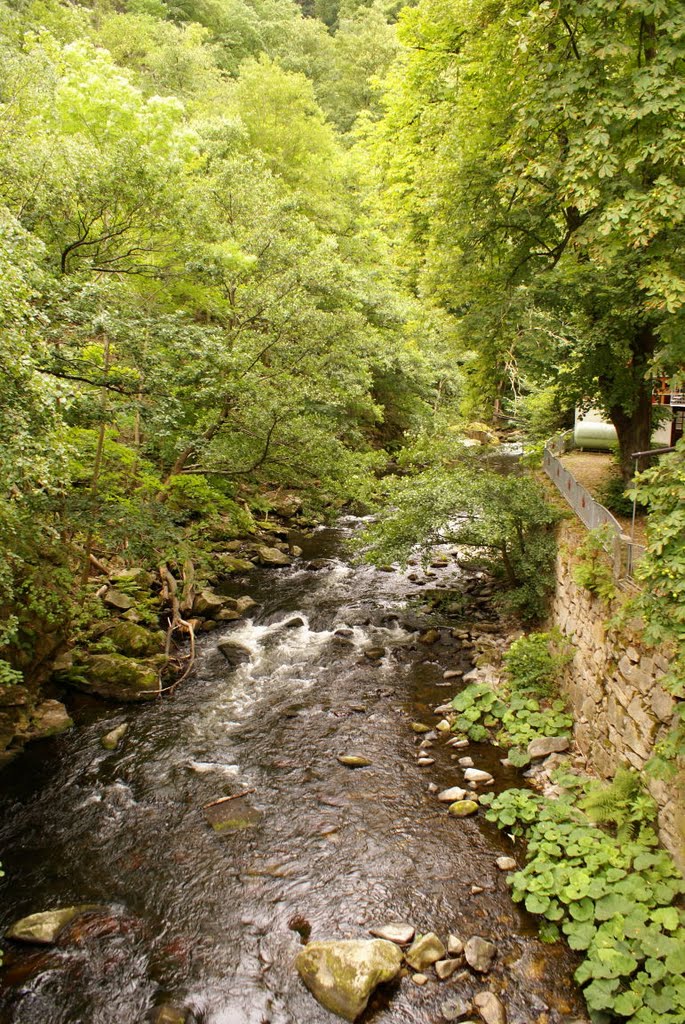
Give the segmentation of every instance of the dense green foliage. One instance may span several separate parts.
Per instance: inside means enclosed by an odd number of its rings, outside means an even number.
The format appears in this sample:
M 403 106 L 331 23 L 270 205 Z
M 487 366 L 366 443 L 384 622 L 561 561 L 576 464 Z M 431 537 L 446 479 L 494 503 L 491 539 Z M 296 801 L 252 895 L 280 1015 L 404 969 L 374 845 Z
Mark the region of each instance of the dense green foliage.
M 563 935 L 571 947 L 584 955 L 575 975 L 583 990 L 592 1019 L 599 1022 L 610 1016 L 636 1024 L 681 1024 L 685 1019 L 685 916 L 677 901 L 685 889 L 682 877 L 666 852 L 657 849 L 657 838 L 651 824 L 655 809 L 632 773 L 624 771 L 610 787 L 593 782 L 583 800 L 573 796 L 580 780 L 570 775 L 564 781 L 573 786 L 562 800 L 551 801 L 528 790 L 512 790 L 480 797 L 488 809 L 486 816 L 513 836 L 526 839 L 527 866 L 509 877 L 514 900 L 523 903 L 528 911 L 541 917 L 540 936 L 551 943 Z
M 670 668 L 662 682 L 676 698 L 676 723 L 669 737 L 659 748 L 651 766 L 661 774 L 672 774 L 677 767 L 676 757 L 685 757 L 685 439 L 679 442 L 675 452 L 662 458 L 658 465 L 638 476 L 634 494 L 647 505 L 650 513 L 647 526 L 648 542 L 645 556 L 637 569 L 643 588 L 636 604 L 645 621 L 647 639 L 656 644 L 664 644 L 671 653 Z
M 428 416 L 446 376 L 439 322 L 399 289 L 377 229 L 363 210 L 359 176 L 343 136 L 358 116 L 375 117 L 370 77 L 383 71 L 396 49 L 394 30 L 376 6 L 348 12 L 332 35 L 320 21 L 307 20 L 290 0 L 250 4 L 98 4 L 91 9 L 50 1 L 3 8 L 0 18 L 0 181 L 0 339 L 3 383 L 0 401 L 0 605 L 6 625 L 0 643 L 30 651 L 33 625 L 57 629 L 83 601 L 68 601 L 78 578 L 87 579 L 89 556 L 157 564 L 168 559 L 181 561 L 203 544 L 200 519 L 245 533 L 262 489 L 287 485 L 304 489 L 310 509 L 318 510 L 366 495 L 390 448 Z M 417 334 L 434 333 L 436 357 L 416 349 Z
M 406 48 L 389 76 L 385 117 L 369 138 L 369 147 L 383 171 L 381 204 L 400 229 L 405 263 L 418 291 L 451 312 L 457 322 L 462 356 L 478 405 L 486 398 L 499 410 L 534 387 L 550 389 L 566 409 L 577 403 L 597 404 L 617 427 L 625 478 L 631 475 L 630 453 L 650 447 L 650 373 L 658 366 L 672 372 L 683 364 L 685 178 L 681 161 L 685 104 L 685 10 L 679 0 L 639 0 L 618 6 L 602 0 L 560 0 L 554 3 L 425 0 L 400 17 L 400 38 Z
M 451 452 L 449 444 L 441 464 L 433 452 L 434 466 L 385 483 L 384 505 L 390 508 L 366 532 L 363 541 L 367 546 L 367 557 L 379 563 L 397 561 L 405 563 L 418 546 L 427 558 L 436 543 L 452 542 L 476 549 L 484 561 L 502 580 L 506 590 L 504 604 L 528 619 L 540 618 L 545 614 L 548 598 L 553 586 L 553 567 L 555 551 L 554 526 L 560 516 L 546 503 L 542 488 L 533 478 L 520 475 L 501 475 L 479 457 Z

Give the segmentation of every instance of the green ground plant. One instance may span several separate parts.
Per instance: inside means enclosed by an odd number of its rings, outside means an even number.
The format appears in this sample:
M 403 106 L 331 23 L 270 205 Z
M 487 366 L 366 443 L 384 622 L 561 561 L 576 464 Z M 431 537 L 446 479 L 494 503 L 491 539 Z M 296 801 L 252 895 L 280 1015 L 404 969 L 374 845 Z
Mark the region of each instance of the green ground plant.
M 645 796 L 634 773 L 624 769 L 612 786 L 593 783 L 584 797 L 569 791 L 555 802 L 527 790 L 514 789 L 481 797 L 488 818 L 511 835 L 526 840 L 527 866 L 509 876 L 514 901 L 523 903 L 528 911 L 542 918 L 540 933 L 542 940 L 552 943 L 562 937 L 584 957 L 574 976 L 582 988 L 593 1021 L 623 1020 L 628 1024 L 683 1024 L 685 1017 L 685 915 L 679 904 L 685 883 L 668 853 L 660 849 L 653 826 L 654 804 Z
M 452 728 L 455 732 L 463 734 L 475 742 L 482 742 L 492 736 L 496 742 L 509 748 L 508 758 L 512 764 L 521 767 L 529 763 L 530 759 L 526 749 L 531 741 L 540 736 L 562 736 L 572 728 L 573 721 L 566 708 L 565 702 L 559 698 L 539 700 L 525 693 L 511 693 L 505 689 L 496 691 L 486 684 L 473 683 L 468 686 L 452 700 L 452 707 L 459 713 Z

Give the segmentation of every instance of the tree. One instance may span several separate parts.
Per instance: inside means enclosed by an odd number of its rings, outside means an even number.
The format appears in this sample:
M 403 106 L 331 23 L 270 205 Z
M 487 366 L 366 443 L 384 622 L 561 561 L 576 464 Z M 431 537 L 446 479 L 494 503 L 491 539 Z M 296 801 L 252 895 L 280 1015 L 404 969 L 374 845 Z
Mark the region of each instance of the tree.
M 671 0 L 655 5 L 645 0 L 609 12 L 603 0 L 536 5 L 513 0 L 496 6 L 480 1 L 462 7 L 457 16 L 440 0 L 428 0 L 402 17 L 400 36 L 407 51 L 388 81 L 388 112 L 377 136 L 376 149 L 384 165 L 388 202 L 401 207 L 406 250 L 421 292 L 435 295 L 460 322 L 464 347 L 478 351 L 476 384 L 495 400 L 514 392 L 522 370 L 547 383 L 557 375 L 567 403 L 595 402 L 617 425 L 624 475 L 632 471 L 631 452 L 648 448 L 651 430 L 651 372 L 673 358 L 668 343 L 683 315 L 683 172 L 678 154 L 683 140 L 685 42 L 682 5 Z

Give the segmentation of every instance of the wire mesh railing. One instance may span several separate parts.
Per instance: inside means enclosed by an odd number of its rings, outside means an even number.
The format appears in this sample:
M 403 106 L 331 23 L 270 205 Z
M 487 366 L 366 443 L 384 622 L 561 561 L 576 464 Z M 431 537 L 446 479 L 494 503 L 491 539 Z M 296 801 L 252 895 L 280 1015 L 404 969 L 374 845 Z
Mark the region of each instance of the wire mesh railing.
M 618 578 L 633 577 L 635 567 L 644 554 L 645 547 L 636 543 L 625 533 L 621 525 L 611 512 L 598 502 L 561 462 L 559 456 L 571 448 L 572 436 L 570 433 L 554 437 L 545 447 L 543 461 L 544 470 L 570 506 L 589 530 L 606 527 L 612 538 L 612 549 L 609 553 L 613 559 L 614 575 Z

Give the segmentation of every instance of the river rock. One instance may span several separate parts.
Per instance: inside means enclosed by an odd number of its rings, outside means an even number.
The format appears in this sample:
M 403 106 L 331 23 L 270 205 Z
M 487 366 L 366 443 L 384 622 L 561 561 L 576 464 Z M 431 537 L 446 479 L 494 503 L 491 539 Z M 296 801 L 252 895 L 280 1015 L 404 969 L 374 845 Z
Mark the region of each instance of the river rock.
M 235 602 L 235 607 L 239 614 L 243 616 L 258 606 L 258 602 L 249 595 L 245 595 L 238 598 Z
M 451 1022 L 461 1020 L 469 1015 L 472 1008 L 471 1003 L 461 998 L 457 997 L 446 1001 L 441 1005 L 441 1012 L 444 1020 Z
M 130 621 L 119 620 L 108 635 L 119 653 L 131 657 L 147 657 L 164 651 L 165 635 L 161 630 L 151 631 Z
M 462 799 L 451 804 L 448 810 L 451 815 L 457 817 L 464 817 L 472 815 L 478 811 L 478 805 L 475 801 Z
M 208 589 L 204 589 L 196 595 L 193 601 L 192 612 L 193 615 L 207 618 L 212 618 L 220 612 L 224 607 L 230 606 L 232 602 Z
M 242 797 L 238 797 L 229 801 L 219 802 L 205 808 L 205 814 L 208 822 L 216 833 L 242 831 L 256 827 L 262 819 L 262 813 L 253 807 Z
M 50 911 L 36 913 L 23 918 L 14 923 L 6 932 L 6 938 L 21 942 L 45 945 L 50 945 L 54 944 L 60 931 L 76 917 L 89 911 L 101 909 L 97 904 L 83 904 Z
M 242 617 L 241 613 L 234 608 L 230 608 L 222 608 L 210 622 L 217 623 L 240 620 Z
M 438 800 L 442 802 L 451 803 L 463 800 L 467 795 L 467 791 L 459 787 L 452 787 L 441 791 L 438 795 Z
M 418 641 L 425 645 L 432 645 L 439 641 L 440 637 L 440 632 L 436 629 L 429 629 L 419 635 Z
M 446 952 L 444 945 L 435 933 L 430 932 L 415 940 L 405 955 L 407 963 L 417 971 L 421 971 L 444 957 Z
M 227 640 L 219 643 L 217 647 L 219 651 L 229 664 L 230 666 L 235 667 L 249 661 L 252 656 L 252 651 L 245 646 L 234 641 Z
M 474 766 L 473 758 L 469 757 L 463 757 L 458 759 L 458 765 L 464 768 L 469 768 Z
M 491 774 L 485 771 L 470 767 L 465 770 L 464 775 L 465 779 L 469 782 L 480 783 L 485 783 L 493 780 L 493 778 Z
M 297 494 L 290 492 L 269 491 L 262 494 L 263 499 L 277 516 L 284 518 L 290 518 L 296 515 L 302 508 L 302 500 Z
M 417 764 L 422 767 L 427 767 L 432 765 L 435 763 L 435 759 L 430 757 L 422 756 L 417 759 Z
M 45 738 L 59 734 L 73 727 L 74 723 L 68 713 L 64 704 L 58 700 L 49 699 L 40 703 L 32 714 L 28 737 L 32 740 Z
M 438 722 L 435 728 L 439 732 L 444 734 L 451 732 L 451 724 L 447 719 L 443 719 Z
M 395 943 L 401 946 L 409 944 L 413 938 L 415 933 L 415 929 L 412 925 L 402 922 L 392 922 L 388 924 L 369 929 L 369 933 L 378 938 Z
M 227 573 L 240 573 L 252 571 L 254 567 L 252 562 L 234 555 L 226 553 L 222 553 L 219 557 L 220 566 L 223 571 Z
M 402 952 L 396 944 L 381 939 L 321 942 L 310 942 L 298 955 L 295 962 L 297 970 L 304 983 L 321 1005 L 351 1023 L 362 1014 L 372 993 L 379 984 L 393 980 L 401 970 Z
M 100 742 L 103 748 L 107 750 L 115 750 L 119 743 L 126 733 L 128 729 L 128 723 L 124 723 L 102 736 Z
M 372 661 L 379 661 L 385 654 L 385 648 L 378 646 L 373 646 L 364 649 L 363 653 L 366 658 Z
M 431 727 L 420 722 L 411 722 L 411 728 L 415 733 L 420 734 L 426 734 L 432 731 Z
M 506 1024 L 507 1019 L 505 1008 L 500 999 L 492 992 L 487 991 L 479 993 L 474 997 L 473 1002 L 485 1024 Z
M 159 655 L 146 660 L 139 660 L 119 654 L 110 653 L 88 655 L 76 671 L 71 674 L 67 681 L 79 689 L 107 698 L 127 702 L 135 702 L 153 699 L 158 696 L 160 687 L 160 673 L 168 662 L 166 655 Z
M 448 943 L 447 948 L 449 953 L 454 956 L 459 956 L 463 953 L 464 947 L 462 940 L 457 936 L 451 933 L 448 937 Z
M 460 966 L 460 961 L 456 959 L 446 959 L 435 962 L 435 970 L 437 975 L 440 980 L 446 980 L 452 976 Z
M 152 1019 L 153 1024 L 184 1024 L 187 1020 L 187 1012 L 185 1009 L 166 1004 L 157 1008 Z
M 260 545 L 257 550 L 257 556 L 260 564 L 267 566 L 278 567 L 284 567 L 292 565 L 292 558 L 278 548 L 264 545 Z
M 451 669 L 453 670 L 447 670 L 443 672 L 443 680 L 449 680 L 461 677 L 463 674 L 463 670 Z
M 569 738 L 565 736 L 557 737 L 540 737 L 533 740 L 528 744 L 527 753 L 532 759 L 543 758 L 553 753 L 560 753 L 568 750 L 570 746 L 570 742 Z
M 464 947 L 464 955 L 467 963 L 474 970 L 480 973 L 485 973 L 489 971 L 496 953 L 497 949 L 495 945 L 480 936 L 472 936 L 466 943 Z
M 504 871 L 512 871 L 517 869 L 517 861 L 511 857 L 503 856 L 496 859 L 496 865 L 499 870 Z
M 412 975 L 412 981 L 415 985 L 419 986 L 423 986 L 427 984 L 429 979 L 425 974 L 421 973 L 416 973 Z
M 286 620 L 281 626 L 285 629 L 289 629 L 300 628 L 305 626 L 305 620 L 299 616 L 295 616 L 290 619 Z
M 337 756 L 337 760 L 343 765 L 347 767 L 354 768 L 365 767 L 370 766 L 372 762 L 362 755 L 348 754 L 342 754 Z
M 120 591 L 118 591 L 114 588 L 108 588 L 103 597 L 103 603 L 108 607 L 116 611 L 125 612 L 133 607 L 134 601 L 127 595 Z

